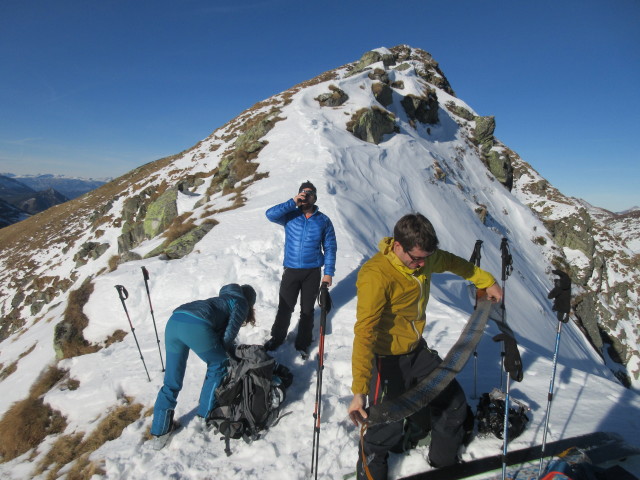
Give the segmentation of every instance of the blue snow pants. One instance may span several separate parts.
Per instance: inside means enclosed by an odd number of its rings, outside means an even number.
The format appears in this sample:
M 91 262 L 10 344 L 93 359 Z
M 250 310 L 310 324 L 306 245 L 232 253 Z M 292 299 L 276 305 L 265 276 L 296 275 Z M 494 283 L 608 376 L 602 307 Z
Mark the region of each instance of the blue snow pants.
M 150 434 L 158 436 L 163 435 L 169 432 L 179 392 L 182 388 L 188 357 L 191 350 L 206 363 L 207 367 L 206 375 L 200 396 L 197 414 L 205 418 L 215 405 L 215 390 L 226 373 L 228 359 L 221 339 L 209 322 L 184 313 L 174 313 L 169 319 L 165 331 L 166 365 L 163 385 L 158 394 L 154 408 L 154 415 Z

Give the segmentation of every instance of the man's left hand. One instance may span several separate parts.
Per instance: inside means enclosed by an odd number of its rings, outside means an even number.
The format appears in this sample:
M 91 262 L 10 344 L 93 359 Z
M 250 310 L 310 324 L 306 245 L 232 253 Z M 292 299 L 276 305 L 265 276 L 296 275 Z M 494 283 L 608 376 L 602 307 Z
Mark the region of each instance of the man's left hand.
M 329 287 L 330 286 L 332 285 L 332 276 L 328 275 L 324 275 L 322 279 L 322 283 L 327 283 Z
M 501 288 L 497 282 L 490 286 L 491 287 L 486 288 L 486 292 L 487 298 L 491 301 L 495 303 L 497 303 L 501 302 L 503 295 L 502 289 Z

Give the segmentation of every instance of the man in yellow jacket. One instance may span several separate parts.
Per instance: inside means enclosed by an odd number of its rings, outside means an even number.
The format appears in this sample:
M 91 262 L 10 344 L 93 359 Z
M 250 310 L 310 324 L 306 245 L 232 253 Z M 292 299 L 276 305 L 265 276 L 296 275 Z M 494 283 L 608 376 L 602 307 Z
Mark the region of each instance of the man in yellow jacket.
M 429 349 L 422 335 L 426 321 L 425 314 L 432 273 L 451 272 L 474 283 L 477 288 L 485 289 L 489 299 L 498 303 L 502 297 L 502 290 L 493 276 L 467 261 L 448 252 L 438 249 L 438 239 L 432 224 L 422 214 L 409 214 L 401 218 L 394 227 L 394 237 L 384 238 L 379 245 L 379 251 L 362 266 L 357 278 L 358 299 L 352 360 L 352 391 L 354 396 L 348 410 L 351 419 L 355 425 L 366 422 L 367 414 L 364 407 L 394 398 L 399 396 L 433 371 L 442 360 L 435 351 Z M 463 425 L 467 415 L 466 396 L 455 378 L 428 406 L 431 422 L 431 443 L 428 460 L 433 467 L 441 467 L 455 463 L 464 433 Z M 387 476 L 387 461 L 389 452 L 403 436 L 403 421 L 370 426 L 365 433 L 357 465 L 358 479 L 386 480 Z

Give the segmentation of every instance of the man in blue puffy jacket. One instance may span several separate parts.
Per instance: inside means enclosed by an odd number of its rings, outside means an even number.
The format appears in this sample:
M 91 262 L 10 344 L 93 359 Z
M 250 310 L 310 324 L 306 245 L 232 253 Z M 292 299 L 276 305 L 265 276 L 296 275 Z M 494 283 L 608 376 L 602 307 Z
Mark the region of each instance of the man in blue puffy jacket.
M 191 350 L 207 364 L 207 370 L 199 401 L 197 415 L 206 419 L 211 410 L 215 407 L 215 390 L 226 373 L 229 354 L 233 354 L 235 339 L 241 326 L 247 323 L 255 324 L 255 314 L 253 308 L 256 298 L 256 291 L 249 285 L 228 284 L 220 289 L 219 296 L 203 300 L 199 300 L 184 304 L 174 310 L 165 328 L 166 367 L 163 385 L 158 393 L 154 408 L 154 415 L 150 433 L 158 438 L 170 433 L 174 426 L 173 417 L 178 395 L 182 387 L 189 354 Z
M 315 203 L 317 199 L 316 187 L 308 181 L 301 184 L 297 195 L 283 203 L 273 206 L 265 212 L 268 220 L 283 226 L 285 230 L 284 270 L 280 286 L 278 310 L 271 331 L 271 338 L 265 345 L 266 350 L 275 350 L 284 342 L 289 328 L 291 317 L 300 293 L 300 316 L 295 346 L 305 359 L 312 340 L 314 306 L 321 282 L 325 282 L 330 286 L 334 275 L 337 246 L 334 228 L 329 217 L 319 211 Z M 321 269 L 324 265 L 324 275 L 321 279 Z

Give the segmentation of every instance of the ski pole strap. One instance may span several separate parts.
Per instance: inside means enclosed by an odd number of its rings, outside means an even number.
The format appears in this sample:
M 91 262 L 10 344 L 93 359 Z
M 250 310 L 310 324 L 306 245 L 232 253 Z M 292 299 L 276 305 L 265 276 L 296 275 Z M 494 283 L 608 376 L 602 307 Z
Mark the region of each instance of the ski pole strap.
M 407 417 L 428 405 L 453 379 L 463 368 L 481 338 L 493 304 L 485 298 L 478 301 L 478 307 L 472 314 L 455 344 L 449 351 L 444 359 L 429 375 L 424 378 L 414 387 L 410 389 L 400 396 L 377 405 L 371 405 L 368 420 L 369 425 L 392 423 Z
M 363 469 L 366 475 L 368 480 L 374 480 L 369 469 L 365 452 L 364 447 L 364 436 L 367 429 L 367 425 L 363 423 L 361 427 L 360 434 L 361 458 Z
M 523 367 L 516 340 L 513 336 L 506 333 L 501 333 L 493 337 L 494 342 L 502 341 L 504 346 L 504 368 L 508 375 L 516 381 L 521 382 L 523 378 Z
M 475 246 L 471 256 L 469 262 L 479 267 L 480 266 L 481 256 L 481 246 L 483 242 L 482 240 L 476 240 Z
M 503 238 L 501 242 L 501 246 L 500 247 L 501 251 L 502 263 L 502 281 L 506 280 L 508 276 L 512 273 L 512 256 L 509 249 L 508 242 L 507 238 Z
M 571 279 L 566 273 L 560 270 L 554 270 L 551 272 L 558 276 L 558 278 L 554 280 L 554 288 L 548 293 L 548 298 L 554 300 L 553 305 L 553 310 L 557 312 L 557 316 L 558 320 L 564 323 L 567 323 L 569 319 L 569 315 L 571 308 Z

